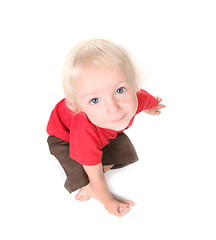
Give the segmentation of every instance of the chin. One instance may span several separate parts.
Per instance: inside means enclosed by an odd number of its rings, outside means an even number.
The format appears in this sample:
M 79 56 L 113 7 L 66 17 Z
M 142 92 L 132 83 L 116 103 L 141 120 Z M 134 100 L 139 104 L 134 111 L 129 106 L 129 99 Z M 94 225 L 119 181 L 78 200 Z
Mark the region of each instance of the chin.
M 114 123 L 108 122 L 105 124 L 99 124 L 96 126 L 100 126 L 99 127 L 108 129 L 116 131 L 123 131 L 129 124 L 131 119 L 129 118 L 127 118 L 122 121 L 116 122 Z
M 117 131 L 121 131 L 125 129 L 128 125 L 130 123 L 126 123 L 124 124 L 117 124 L 110 127 L 110 129 Z

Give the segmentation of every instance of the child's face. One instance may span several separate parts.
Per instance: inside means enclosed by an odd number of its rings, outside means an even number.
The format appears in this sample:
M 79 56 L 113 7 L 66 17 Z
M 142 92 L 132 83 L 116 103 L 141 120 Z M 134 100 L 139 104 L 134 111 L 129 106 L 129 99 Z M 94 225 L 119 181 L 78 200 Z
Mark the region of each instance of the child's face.
M 125 129 L 128 125 L 130 121 L 137 111 L 138 103 L 135 84 L 128 80 L 124 74 L 120 71 L 114 68 L 108 67 L 101 67 L 94 67 L 85 68 L 81 71 L 74 83 L 75 95 L 76 101 L 82 111 L 86 113 L 91 122 L 95 125 L 102 128 L 106 128 L 119 131 Z

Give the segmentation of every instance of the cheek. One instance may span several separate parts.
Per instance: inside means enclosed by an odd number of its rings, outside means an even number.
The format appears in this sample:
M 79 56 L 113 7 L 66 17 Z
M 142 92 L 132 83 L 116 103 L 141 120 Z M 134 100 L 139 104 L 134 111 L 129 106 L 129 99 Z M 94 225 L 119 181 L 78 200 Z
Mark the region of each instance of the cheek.
M 137 95 L 134 101 L 134 107 L 137 112 L 138 105 L 138 102 Z
M 103 120 L 102 121 L 103 117 L 103 113 L 102 115 L 98 108 L 93 107 L 92 105 L 88 105 L 83 103 L 79 103 L 79 108 L 80 106 L 81 111 L 85 113 L 89 119 L 93 124 L 98 126 Z
M 127 104 L 127 109 L 134 113 L 135 114 L 138 107 L 138 100 L 136 96 L 132 96 L 128 99 Z
M 103 115 L 101 115 L 99 111 L 95 111 L 91 109 L 90 111 L 85 111 L 86 114 L 90 120 L 94 125 L 99 125 L 102 120 Z

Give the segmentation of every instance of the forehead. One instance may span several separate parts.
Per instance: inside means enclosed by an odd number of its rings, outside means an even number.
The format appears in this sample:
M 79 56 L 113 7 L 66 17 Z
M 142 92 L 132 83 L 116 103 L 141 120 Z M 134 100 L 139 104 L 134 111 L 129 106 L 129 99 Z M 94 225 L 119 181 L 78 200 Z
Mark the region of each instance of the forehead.
M 83 95 L 91 94 L 109 89 L 115 88 L 116 87 L 120 84 L 124 82 L 128 82 L 128 79 L 124 73 L 118 69 L 113 67 L 102 67 L 90 66 L 82 69 L 79 73 L 74 83 L 74 88 L 76 93 L 79 93 Z

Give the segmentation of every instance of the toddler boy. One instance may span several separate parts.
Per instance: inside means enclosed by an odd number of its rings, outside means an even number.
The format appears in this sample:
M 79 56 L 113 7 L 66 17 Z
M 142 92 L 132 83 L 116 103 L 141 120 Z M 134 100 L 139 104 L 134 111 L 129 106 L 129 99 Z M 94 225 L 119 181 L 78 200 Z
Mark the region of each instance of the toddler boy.
M 88 200 L 91 196 L 102 203 L 108 212 L 117 216 L 123 216 L 129 212 L 131 206 L 134 206 L 134 202 L 127 200 L 121 200 L 117 199 L 110 193 L 105 180 L 104 173 L 110 169 L 121 168 L 138 160 L 136 152 L 128 137 L 122 132 L 129 128 L 132 124 L 136 114 L 144 111 L 149 114 L 157 115 L 160 114 L 160 109 L 166 106 L 160 104 L 162 99 L 154 97 L 142 89 L 138 90 L 136 83 L 136 73 L 129 57 L 125 50 L 116 44 L 102 39 L 93 39 L 79 44 L 73 48 L 67 57 L 63 67 L 62 78 L 62 83 L 66 98 L 58 103 L 52 112 L 47 127 L 49 148 L 51 153 L 57 158 L 64 169 L 67 176 L 65 186 L 70 193 L 76 190 L 80 189 L 75 198 L 76 200 L 83 201 Z

